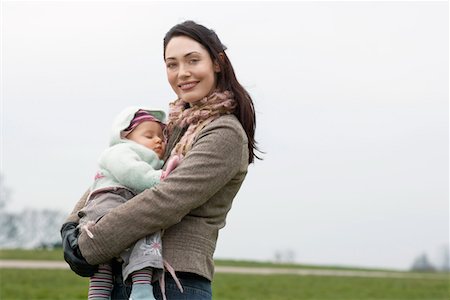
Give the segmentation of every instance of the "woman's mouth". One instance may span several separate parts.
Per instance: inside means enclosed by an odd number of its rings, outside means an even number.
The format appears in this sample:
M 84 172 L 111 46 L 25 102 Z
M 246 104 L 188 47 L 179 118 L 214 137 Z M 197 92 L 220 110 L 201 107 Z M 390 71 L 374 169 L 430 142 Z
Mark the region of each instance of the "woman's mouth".
M 180 89 L 183 91 L 187 91 L 193 88 L 197 85 L 198 82 L 189 82 L 185 83 L 179 84 Z

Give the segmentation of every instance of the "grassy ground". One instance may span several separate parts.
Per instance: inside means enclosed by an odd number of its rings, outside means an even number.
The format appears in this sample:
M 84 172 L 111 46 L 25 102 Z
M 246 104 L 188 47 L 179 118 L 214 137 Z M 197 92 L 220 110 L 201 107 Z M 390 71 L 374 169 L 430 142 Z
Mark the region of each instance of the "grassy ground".
M 220 300 L 316 300 L 408 300 L 449 300 L 449 281 L 448 275 L 433 279 L 356 278 L 350 277 L 307 276 L 287 275 L 259 275 L 223 274 L 217 273 L 213 285 L 213 300 Z M 41 299 L 86 299 L 88 279 L 79 277 L 69 270 L 34 270 L 0 269 L 0 300 Z M 62 260 L 62 253 L 60 249 L 50 251 L 0 250 L 0 259 Z M 259 267 L 310 268 L 314 266 L 284 265 L 265 263 L 230 261 L 218 260 L 216 265 Z
M 240 300 L 244 299 L 249 300 L 269 299 L 298 300 L 353 300 L 383 299 L 396 300 L 425 300 L 449 299 L 447 280 L 433 280 L 370 278 L 328 277 L 299 276 L 291 275 L 278 275 L 268 276 L 248 275 L 218 274 L 214 281 L 214 299 Z
M 340 277 L 323 277 L 284 275 L 272 275 L 268 276 L 252 275 L 216 274 L 213 286 L 213 300 L 258 300 L 262 299 L 269 300 L 336 300 L 340 299 L 347 300 L 382 300 L 449 300 L 448 280 L 389 279 L 348 278 Z M 79 277 L 68 270 L 34 270 L 0 269 L 0 299 L 5 300 L 63 299 L 67 300 L 76 299 L 86 299 L 88 279 Z
M 0 299 L 5 300 L 46 299 L 50 300 L 57 299 L 65 299 L 69 300 L 74 299 L 87 299 L 88 278 L 79 277 L 69 270 L 33 270 L 11 269 L 0 269 Z
M 42 249 L 44 250 L 36 250 L 14 249 L 0 249 L 0 259 L 7 259 L 30 260 L 53 260 L 62 261 L 64 260 L 63 255 L 62 249 L 56 249 L 48 250 Z
M 316 269 L 321 270 L 319 269 L 334 270 L 344 270 L 367 271 L 382 271 L 397 272 L 394 270 L 378 269 L 358 268 L 354 267 L 336 266 L 328 266 L 308 265 L 302 264 L 284 263 L 262 262 L 249 261 L 237 260 L 229 260 L 219 259 L 215 261 L 215 265 L 220 266 L 229 266 L 250 267 L 254 267 L 256 268 L 261 267 L 268 268 L 266 267 L 273 268 L 296 269 L 300 268 L 307 269 Z

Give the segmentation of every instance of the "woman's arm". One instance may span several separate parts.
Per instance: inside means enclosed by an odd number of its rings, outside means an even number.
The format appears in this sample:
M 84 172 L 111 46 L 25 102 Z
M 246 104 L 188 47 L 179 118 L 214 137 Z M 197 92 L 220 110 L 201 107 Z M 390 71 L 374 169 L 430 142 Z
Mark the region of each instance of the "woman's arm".
M 61 235 L 64 258 L 69 265 L 72 270 L 77 274 L 84 277 L 88 277 L 93 275 L 97 270 L 97 266 L 93 266 L 88 264 L 86 260 L 81 255 L 78 244 L 78 233 L 79 231 L 77 227 L 79 220 L 78 211 L 84 207 L 87 198 L 91 190 L 87 190 L 80 200 L 76 204 L 74 208 L 71 213 L 62 226 L 60 231 Z
M 88 189 L 81 198 L 76 204 L 70 215 L 68 217 L 65 222 L 73 222 L 78 223 L 79 221 L 78 211 L 82 209 L 85 206 L 87 198 L 90 192 L 90 190 Z
M 89 263 L 94 264 L 102 263 L 116 256 L 138 239 L 156 231 L 167 228 L 177 223 L 192 210 L 202 205 L 234 177 L 240 171 L 243 153 L 242 149 L 247 146 L 247 139 L 244 132 L 236 119 L 229 116 L 220 118 L 205 127 L 200 133 L 192 148 L 177 168 L 166 179 L 153 188 L 147 190 L 120 206 L 113 209 L 98 222 L 91 230 L 95 238 L 91 239 L 84 233 L 80 234 L 79 242 L 80 248 L 83 255 Z

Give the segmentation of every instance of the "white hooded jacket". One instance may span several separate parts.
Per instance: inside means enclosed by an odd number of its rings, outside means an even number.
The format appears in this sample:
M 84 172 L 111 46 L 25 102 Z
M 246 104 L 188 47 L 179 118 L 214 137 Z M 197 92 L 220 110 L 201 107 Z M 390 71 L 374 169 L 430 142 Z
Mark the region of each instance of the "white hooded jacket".
M 95 176 L 95 180 L 90 191 L 90 197 L 98 192 L 103 191 L 112 190 L 116 188 L 126 188 L 137 194 L 159 183 L 162 171 L 160 170 L 163 164 L 163 160 L 160 160 L 157 154 L 152 150 L 131 140 L 121 137 L 122 131 L 128 127 L 136 112 L 141 109 L 147 110 L 150 114 L 161 122 L 165 122 L 165 113 L 162 111 L 133 106 L 125 109 L 117 116 L 113 124 L 110 145 L 101 155 L 98 162 L 99 166 L 99 170 Z

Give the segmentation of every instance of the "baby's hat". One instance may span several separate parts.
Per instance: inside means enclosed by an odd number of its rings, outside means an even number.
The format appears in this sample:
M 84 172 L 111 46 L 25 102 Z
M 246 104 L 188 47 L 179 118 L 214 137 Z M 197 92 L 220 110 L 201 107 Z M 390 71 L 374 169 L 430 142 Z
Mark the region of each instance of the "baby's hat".
M 121 132 L 121 137 L 123 138 L 125 137 L 130 133 L 141 123 L 147 121 L 151 121 L 156 122 L 160 124 L 163 132 L 165 132 L 166 124 L 165 124 L 159 119 L 152 115 L 150 111 L 143 109 L 139 109 L 135 114 L 133 119 L 131 121 L 129 126 Z
M 113 123 L 110 142 L 110 146 L 114 145 L 122 141 L 121 140 L 141 123 L 145 121 L 155 121 L 159 123 L 165 134 L 165 121 L 166 115 L 164 111 L 160 110 L 154 110 L 144 107 L 134 106 L 130 106 L 121 111 L 116 117 Z

